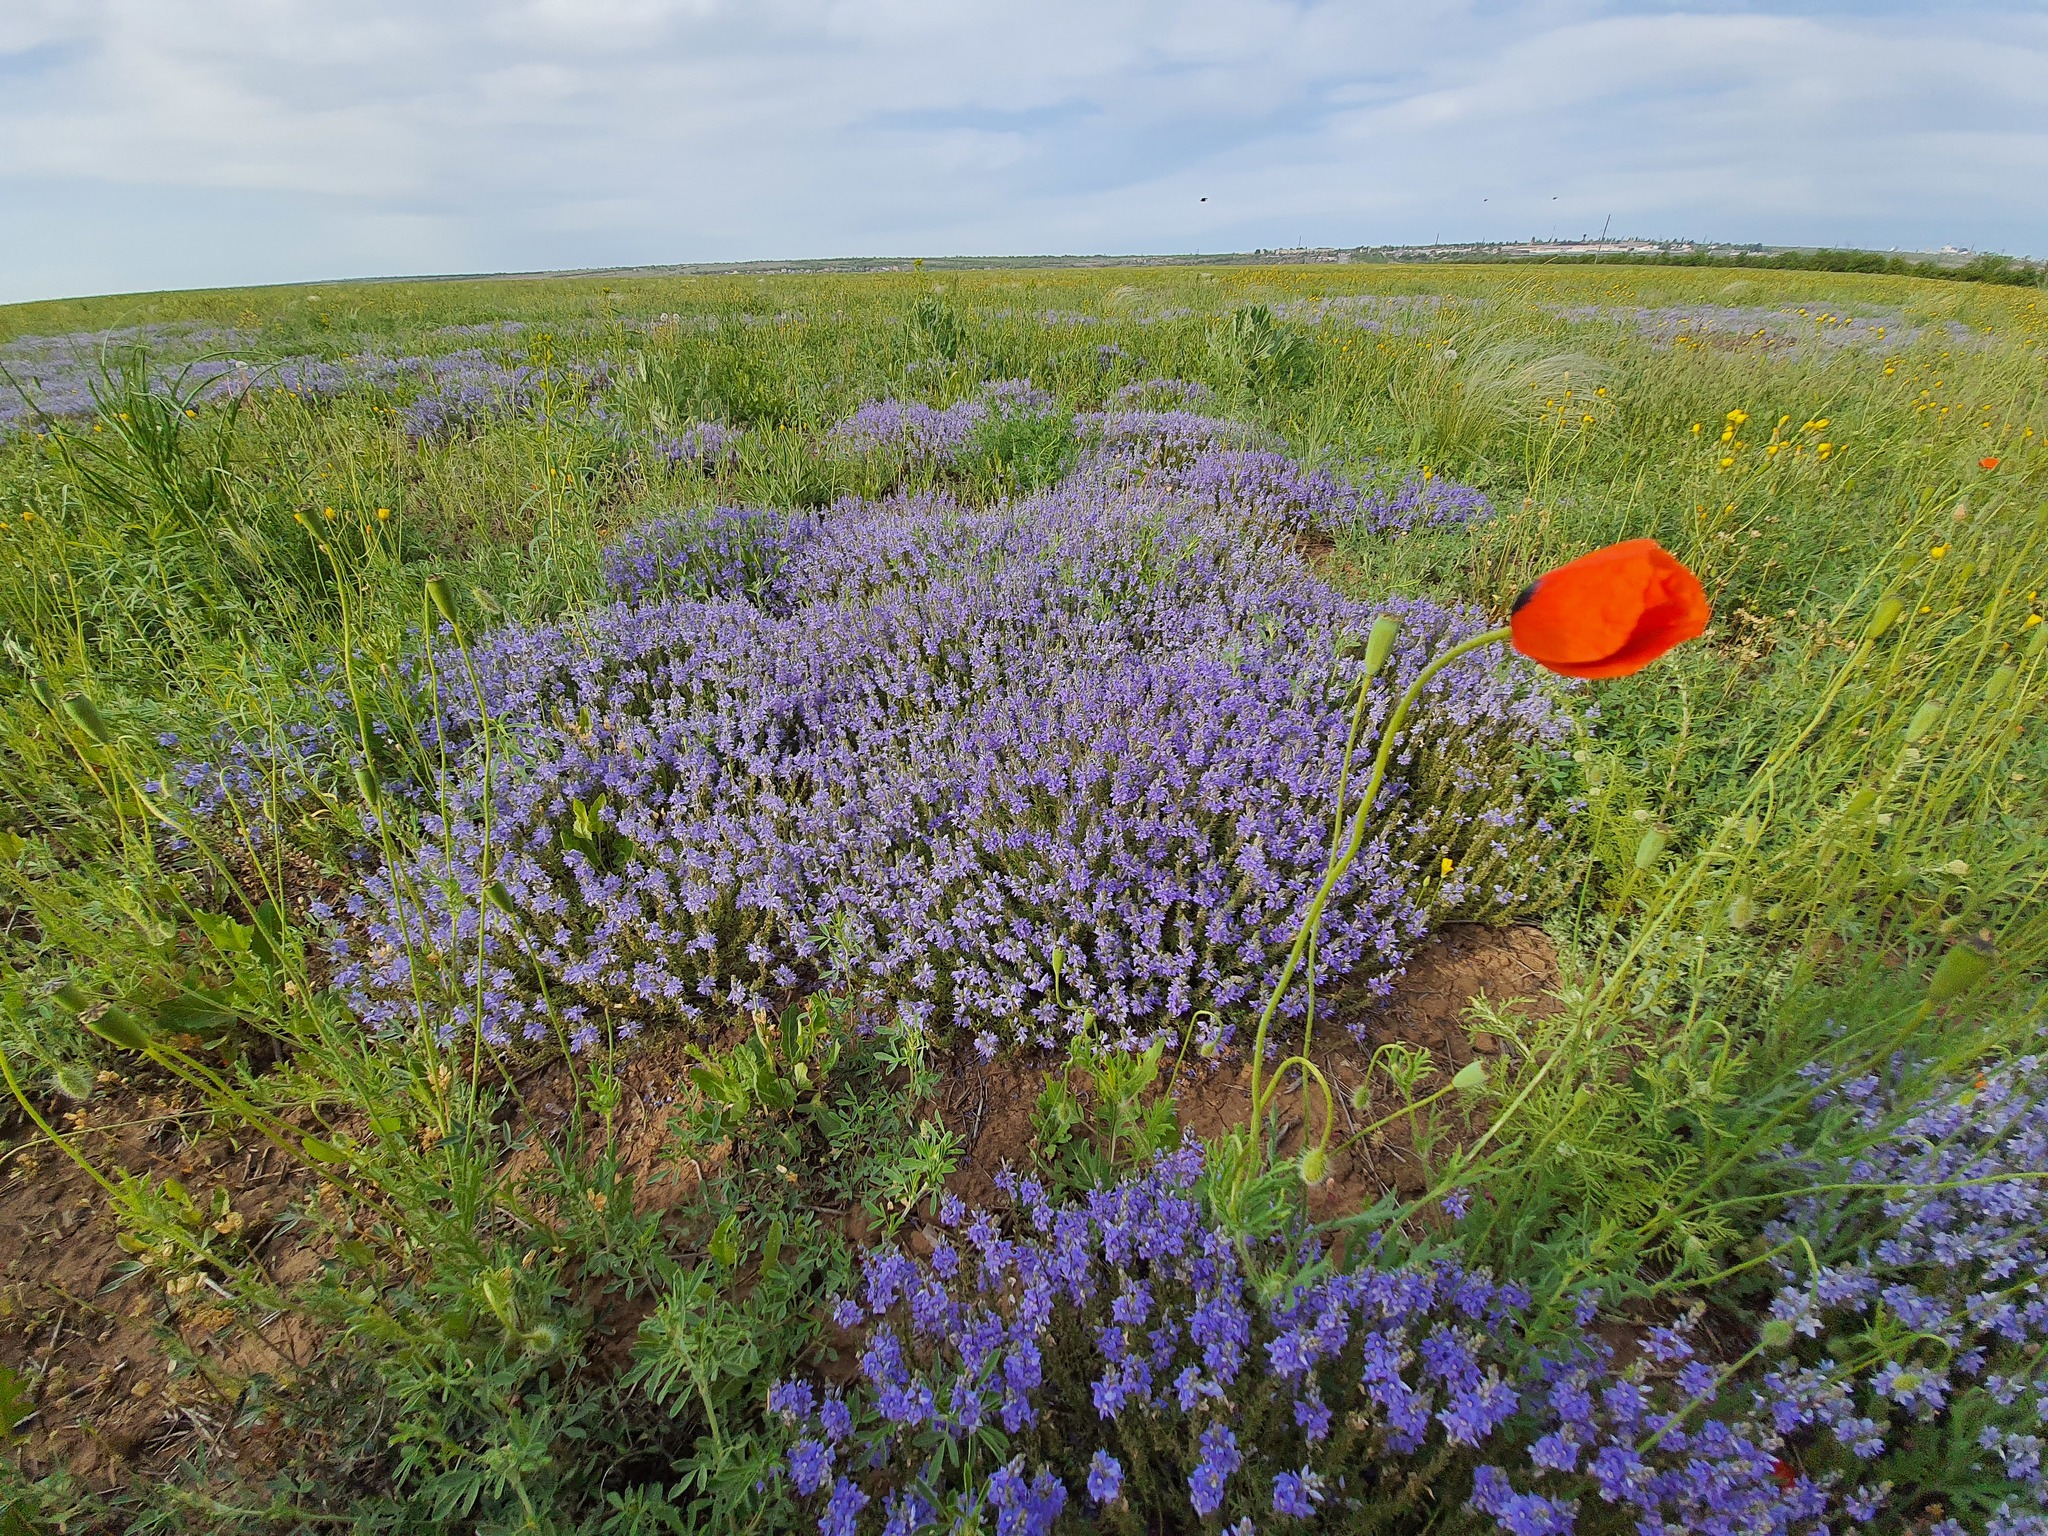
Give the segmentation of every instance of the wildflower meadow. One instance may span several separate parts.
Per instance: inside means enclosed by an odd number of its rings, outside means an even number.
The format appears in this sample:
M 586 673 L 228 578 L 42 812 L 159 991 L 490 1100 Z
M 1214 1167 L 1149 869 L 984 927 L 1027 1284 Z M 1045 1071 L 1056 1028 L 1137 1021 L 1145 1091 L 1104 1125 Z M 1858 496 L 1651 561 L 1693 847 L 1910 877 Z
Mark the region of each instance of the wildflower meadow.
M 2048 1536 L 2048 800 L 2048 353 L 2040 289 L 1819 271 L 1323 265 L 590 278 L 336 285 L 15 305 L 0 320 L 0 1532 L 286 1532 L 1353 1533 Z

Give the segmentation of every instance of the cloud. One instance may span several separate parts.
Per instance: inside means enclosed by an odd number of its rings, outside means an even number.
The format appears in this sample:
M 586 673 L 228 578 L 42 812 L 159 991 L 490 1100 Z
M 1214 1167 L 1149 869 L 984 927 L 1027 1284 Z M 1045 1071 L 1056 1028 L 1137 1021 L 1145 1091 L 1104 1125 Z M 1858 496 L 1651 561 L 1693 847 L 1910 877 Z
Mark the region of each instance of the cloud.
M 1690 11 L 1667 4 L 1477 0 L 686 0 L 352 0 L 0 0 L 0 203 L 19 215 L 0 256 L 0 300 L 69 292 L 440 270 L 491 270 L 825 254 L 1173 250 L 1578 233 L 1612 216 L 1616 231 L 1905 246 L 1949 242 L 2048 253 L 2048 212 L 2016 190 L 2048 179 L 2048 17 L 1989 5 L 1759 4 Z

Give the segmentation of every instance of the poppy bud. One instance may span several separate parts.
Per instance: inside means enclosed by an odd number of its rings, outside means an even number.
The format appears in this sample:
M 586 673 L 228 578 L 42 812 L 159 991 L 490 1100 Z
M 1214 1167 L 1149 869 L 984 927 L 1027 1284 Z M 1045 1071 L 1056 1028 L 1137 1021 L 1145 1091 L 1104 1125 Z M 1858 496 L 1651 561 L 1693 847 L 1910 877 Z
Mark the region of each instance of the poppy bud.
M 52 997 L 73 1014 L 82 1013 L 90 1004 L 90 1000 L 75 983 L 67 980 L 53 991 Z
M 101 745 L 110 745 L 114 738 L 111 730 L 90 699 L 80 693 L 72 693 L 63 700 L 64 711 L 87 736 Z
M 1048 957 L 1051 973 L 1056 981 L 1063 976 L 1065 960 L 1064 946 L 1056 943 L 1052 948 Z
M 492 881 L 484 889 L 485 898 L 490 905 L 509 917 L 519 916 L 517 906 L 509 890 L 502 881 Z
M 494 621 L 504 617 L 504 610 L 491 593 L 479 586 L 471 585 L 470 594 L 478 609 Z
M 2027 645 L 2024 654 L 2029 659 L 2037 659 L 2048 646 L 2048 625 L 2034 625 L 2034 632 Z
M 1885 597 L 1873 611 L 1864 631 L 1864 640 L 1874 641 L 1882 637 L 1895 623 L 1904 612 L 1905 604 L 1898 597 Z
M 1738 931 L 1746 929 L 1755 918 L 1755 903 L 1747 893 L 1741 893 L 1732 898 L 1727 909 L 1727 918 L 1730 927 Z
M 445 580 L 439 576 L 427 579 L 425 586 L 427 595 L 435 608 L 449 624 L 456 625 L 457 621 L 450 590 Z
M 1970 935 L 1952 946 L 1943 956 L 1930 979 L 1928 990 L 1928 1001 L 1938 1003 L 1950 1000 L 1974 988 L 1988 973 L 1995 955 L 1994 946 L 1986 939 Z
M 1299 1165 L 1299 1174 L 1305 1185 L 1313 1186 L 1321 1184 L 1328 1177 L 1328 1161 L 1326 1152 L 1321 1146 L 1309 1148 L 1302 1154 Z
M 1634 868 L 1639 871 L 1646 871 L 1652 868 L 1665 850 L 1668 840 L 1667 834 L 1660 828 L 1650 828 L 1640 839 L 1634 854 Z
M 1765 1348 L 1775 1350 L 1782 1350 L 1788 1347 L 1793 1339 L 1793 1325 L 1785 1319 L 1773 1318 L 1766 1322 L 1760 1332 L 1760 1339 Z
M 46 681 L 39 676 L 32 676 L 29 681 L 29 689 L 33 696 L 53 715 L 61 713 L 61 702 L 55 692 Z
M 1983 701 L 1988 705 L 1994 705 L 2000 701 L 2010 689 L 2017 673 L 2014 664 L 2008 663 L 1998 667 L 1987 682 L 1983 692 Z
M 1943 710 L 1942 700 L 1930 698 L 1918 708 L 1906 727 L 1904 739 L 1907 743 L 1915 743 L 1927 734 L 1939 719 Z
M 142 1051 L 149 1046 L 149 1036 L 142 1024 L 130 1013 L 116 1005 L 110 1007 L 96 1019 L 85 1021 L 85 1026 L 88 1031 L 124 1049 Z
M 359 766 L 353 770 L 354 782 L 365 805 L 373 811 L 378 810 L 381 802 L 381 791 L 375 777 L 367 767 Z
M 1475 1058 L 1458 1071 L 1451 1080 L 1451 1088 L 1462 1093 L 1475 1093 L 1485 1088 L 1487 1081 L 1487 1070 L 1483 1060 Z
M 1878 792 L 1867 786 L 1858 790 L 1846 805 L 1844 814 L 1853 817 L 1868 811 L 1876 802 Z
M 1373 677 L 1389 657 L 1400 626 L 1399 618 L 1383 615 L 1375 619 L 1368 636 L 1361 679 Z

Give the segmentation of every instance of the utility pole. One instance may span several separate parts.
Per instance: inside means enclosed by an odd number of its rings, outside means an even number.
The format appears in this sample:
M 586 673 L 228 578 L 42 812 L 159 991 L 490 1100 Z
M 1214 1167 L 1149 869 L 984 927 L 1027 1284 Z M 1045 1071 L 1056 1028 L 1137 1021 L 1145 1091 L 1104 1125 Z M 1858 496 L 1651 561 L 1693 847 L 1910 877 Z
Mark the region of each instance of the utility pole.
M 1600 238 L 1602 243 L 1606 242 L 1609 227 L 1611 227 L 1612 215 L 1610 214 L 1604 224 Z

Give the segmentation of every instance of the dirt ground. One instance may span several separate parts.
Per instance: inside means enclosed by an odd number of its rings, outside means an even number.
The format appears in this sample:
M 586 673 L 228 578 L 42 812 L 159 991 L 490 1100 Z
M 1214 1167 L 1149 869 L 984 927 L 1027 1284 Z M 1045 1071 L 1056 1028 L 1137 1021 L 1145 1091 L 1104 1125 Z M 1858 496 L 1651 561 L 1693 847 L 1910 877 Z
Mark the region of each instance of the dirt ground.
M 1321 1220 L 1366 1208 L 1390 1188 L 1409 1195 L 1422 1187 L 1405 1119 L 1353 1141 L 1355 1133 L 1399 1107 L 1381 1075 L 1373 1081 L 1372 1106 L 1362 1114 L 1352 1104 L 1353 1090 L 1366 1081 L 1374 1051 L 1393 1041 L 1429 1050 L 1438 1071 L 1417 1090 L 1427 1094 L 1476 1057 L 1497 1055 L 1501 1042 L 1483 1031 L 1467 1030 L 1464 1017 L 1475 999 L 1514 1005 L 1526 1017 L 1540 1017 L 1555 1005 L 1550 995 L 1558 980 L 1555 951 L 1547 937 L 1535 926 L 1447 925 L 1418 952 L 1384 1003 L 1332 998 L 1310 1054 L 1334 1089 L 1338 1122 L 1331 1144 L 1346 1148 L 1331 1159 L 1329 1179 L 1310 1193 L 1311 1212 Z M 1003 1059 L 983 1066 L 969 1051 L 953 1062 L 940 1114 L 967 1149 L 948 1188 L 973 1204 L 995 1197 L 994 1176 L 1006 1166 L 1021 1170 L 1031 1167 L 1032 1117 L 1047 1078 L 1059 1070 L 1058 1062 Z M 1207 1139 L 1247 1120 L 1250 1101 L 1250 1066 L 1240 1057 L 1215 1066 L 1193 1061 L 1183 1067 L 1173 1095 L 1181 1128 Z M 1447 1101 L 1443 1114 L 1444 1135 L 1458 1140 L 1479 1130 Z M 1284 1120 L 1283 1152 L 1299 1146 L 1299 1109 Z M 1298 1078 L 1292 1078 L 1279 1101 L 1299 1106 Z M 1312 1125 L 1320 1131 L 1320 1096 L 1311 1100 Z
M 87 1486 L 110 1489 L 167 1469 L 202 1447 L 249 1462 L 263 1455 L 261 1428 L 239 1422 L 243 1384 L 253 1375 L 289 1376 L 309 1363 L 319 1343 L 307 1323 L 286 1314 L 251 1332 L 203 1284 L 175 1297 L 145 1275 L 121 1280 L 124 1261 L 102 1191 L 55 1147 L 29 1140 L 0 1153 L 0 1362 L 27 1380 L 33 1412 L 9 1451 L 32 1476 L 63 1466 Z M 309 1192 L 305 1172 L 255 1137 L 222 1134 L 170 1085 L 108 1076 L 90 1102 L 68 1113 L 63 1128 L 98 1166 L 180 1179 L 203 1204 L 225 1189 L 240 1250 L 285 1287 L 317 1274 L 323 1256 L 283 1219 Z M 1537 928 L 1452 925 L 1422 949 L 1388 1001 L 1368 1008 L 1332 998 L 1312 1054 L 1338 1093 L 1338 1144 L 1363 1123 L 1350 1094 L 1366 1077 L 1373 1050 L 1392 1040 L 1428 1049 L 1439 1071 L 1422 1092 L 1500 1043 L 1464 1025 L 1470 1002 L 1482 997 L 1538 1014 L 1557 980 L 1554 950 Z M 1054 1063 L 1000 1060 L 984 1066 L 968 1051 L 951 1068 L 937 1111 L 966 1148 L 949 1188 L 970 1201 L 989 1201 L 1001 1168 L 1031 1166 L 1031 1114 Z M 615 1127 L 639 1207 L 680 1204 L 714 1169 L 673 1158 L 671 1120 L 688 1064 L 681 1041 L 653 1040 L 621 1066 L 624 1090 Z M 1318 1217 L 1363 1209 L 1388 1189 L 1413 1192 L 1421 1175 L 1404 1126 L 1397 1124 L 1348 1145 L 1310 1201 Z M 1243 1121 L 1249 1101 L 1249 1068 L 1233 1060 L 1220 1066 L 1189 1062 L 1175 1087 L 1181 1126 L 1206 1137 Z M 542 1077 L 527 1087 L 529 1108 L 542 1119 L 571 1112 Z M 1397 1107 L 1380 1081 L 1366 1119 Z M 1451 1109 L 1444 1133 L 1465 1136 L 1475 1128 Z

